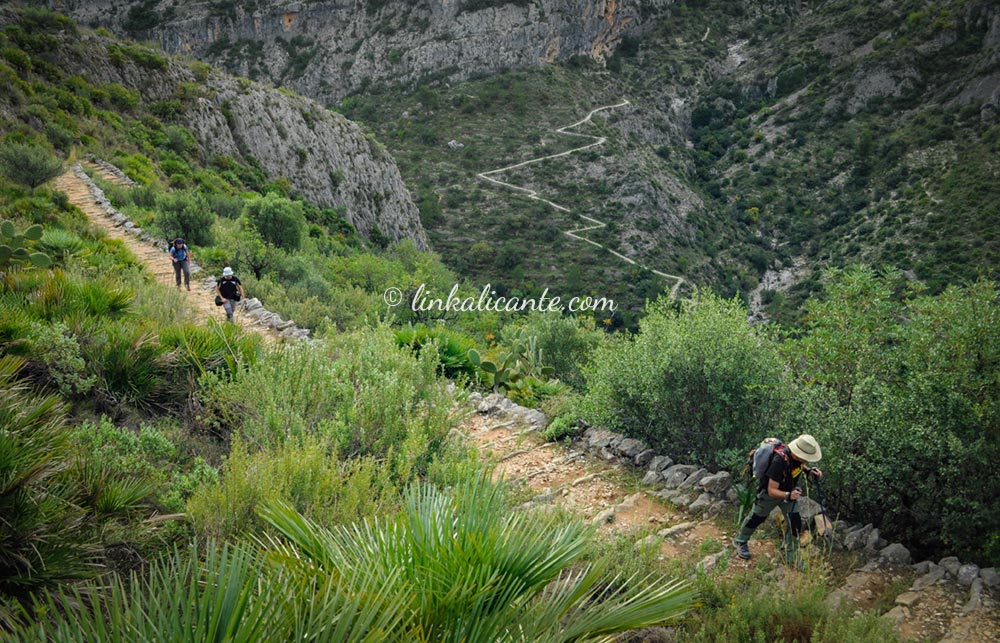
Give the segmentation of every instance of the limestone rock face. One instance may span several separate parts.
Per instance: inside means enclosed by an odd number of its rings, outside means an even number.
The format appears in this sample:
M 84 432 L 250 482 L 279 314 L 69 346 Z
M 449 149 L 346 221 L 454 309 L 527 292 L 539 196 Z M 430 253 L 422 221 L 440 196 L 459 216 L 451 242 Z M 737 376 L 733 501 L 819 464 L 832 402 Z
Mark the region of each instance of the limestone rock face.
M 135 0 L 124 3 L 113 0 L 63 0 L 59 8 L 84 24 L 100 24 L 120 36 L 159 43 L 167 52 L 189 55 L 222 66 L 230 72 L 273 82 L 331 104 L 366 86 L 404 84 L 432 74 L 452 82 L 508 69 L 537 67 L 579 55 L 601 61 L 611 56 L 624 35 L 638 30 L 649 10 L 670 4 L 669 0 L 541 0 L 525 4 L 509 2 L 477 10 L 465 9 L 462 2 L 435 0 L 390 0 L 382 2 L 327 0 L 304 2 L 265 0 L 254 3 L 212 3 L 193 0 L 158 0 L 151 6 Z M 128 17 L 128 8 L 140 5 L 155 13 L 152 27 L 137 30 Z
M 392 241 L 411 239 L 419 249 L 427 249 L 426 237 L 416 207 L 391 156 L 378 143 L 365 136 L 356 124 L 306 98 L 210 70 L 196 71 L 177 60 L 168 60 L 165 70 L 145 67 L 127 57 L 113 56 L 109 49 L 115 42 L 99 34 L 83 34 L 87 47 L 61 47 L 58 65 L 67 75 L 79 74 L 98 84 L 117 83 L 138 93 L 146 103 L 171 102 L 177 104 L 166 123 L 184 126 L 194 135 L 206 159 L 218 154 L 260 166 L 271 179 L 286 177 L 293 191 L 322 207 L 337 208 L 362 235 L 371 238 L 377 230 Z

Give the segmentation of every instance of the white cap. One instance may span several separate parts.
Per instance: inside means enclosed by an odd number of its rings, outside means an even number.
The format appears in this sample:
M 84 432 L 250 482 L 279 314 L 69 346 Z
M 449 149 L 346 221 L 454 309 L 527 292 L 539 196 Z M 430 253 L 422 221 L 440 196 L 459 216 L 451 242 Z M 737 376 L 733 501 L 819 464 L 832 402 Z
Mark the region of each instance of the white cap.
M 234 274 L 232 268 L 228 266 L 224 268 L 222 272 L 222 276 L 231 276 Z

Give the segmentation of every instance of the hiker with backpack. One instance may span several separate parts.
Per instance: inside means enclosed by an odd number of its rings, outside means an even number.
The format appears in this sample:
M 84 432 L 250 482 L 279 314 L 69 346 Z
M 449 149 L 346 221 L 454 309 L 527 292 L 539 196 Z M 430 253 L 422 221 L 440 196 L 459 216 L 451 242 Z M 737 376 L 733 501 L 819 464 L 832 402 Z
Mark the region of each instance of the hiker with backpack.
M 216 304 L 222 306 L 226 313 L 227 321 L 232 322 L 235 303 L 241 300 L 245 295 L 243 288 L 240 281 L 234 274 L 232 268 L 227 266 L 223 269 L 222 278 L 218 280 L 216 289 L 217 295 L 216 300 Z
M 743 559 L 750 559 L 752 555 L 747 545 L 755 529 L 764 522 L 775 507 L 779 507 L 785 518 L 787 527 L 785 531 L 782 552 L 786 562 L 802 569 L 804 565 L 798 556 L 799 538 L 802 528 L 802 521 L 796 504 L 802 493 L 796 484 L 803 473 L 821 478 L 823 473 L 817 468 L 809 468 L 805 463 L 817 463 L 822 456 L 819 444 L 811 435 L 803 434 L 784 445 L 778 439 L 770 438 L 760 445 L 752 454 L 754 474 L 759 480 L 758 490 L 752 511 L 742 525 L 733 542 L 738 556 Z
M 182 238 L 177 238 L 171 243 L 169 251 L 174 270 L 177 288 L 180 289 L 181 285 L 181 277 L 182 271 L 184 276 L 184 284 L 187 290 L 190 291 L 190 260 L 193 259 L 193 254 Z

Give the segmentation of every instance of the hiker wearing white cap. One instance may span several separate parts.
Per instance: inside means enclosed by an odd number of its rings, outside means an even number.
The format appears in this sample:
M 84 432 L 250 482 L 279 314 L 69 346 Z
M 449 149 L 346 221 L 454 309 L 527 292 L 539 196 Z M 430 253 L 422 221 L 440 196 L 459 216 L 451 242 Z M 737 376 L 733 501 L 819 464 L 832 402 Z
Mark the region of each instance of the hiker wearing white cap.
M 796 503 L 802 492 L 797 486 L 799 476 L 805 473 L 821 478 L 823 473 L 817 468 L 808 468 L 805 463 L 816 463 L 821 459 L 822 453 L 819 444 L 811 435 L 803 434 L 787 444 L 780 445 L 774 448 L 765 475 L 762 479 L 751 514 L 747 517 L 733 541 L 739 558 L 751 559 L 748 543 L 755 529 L 764 522 L 774 508 L 779 507 L 786 520 L 788 527 L 785 531 L 782 549 L 786 562 L 802 569 L 804 565 L 798 556 L 799 536 L 803 524 Z
M 216 289 L 217 295 L 217 303 L 223 307 L 228 321 L 233 321 L 233 315 L 235 303 L 241 300 L 245 295 L 243 288 L 240 281 L 234 274 L 232 268 L 227 266 L 223 269 L 222 278 L 218 280 Z

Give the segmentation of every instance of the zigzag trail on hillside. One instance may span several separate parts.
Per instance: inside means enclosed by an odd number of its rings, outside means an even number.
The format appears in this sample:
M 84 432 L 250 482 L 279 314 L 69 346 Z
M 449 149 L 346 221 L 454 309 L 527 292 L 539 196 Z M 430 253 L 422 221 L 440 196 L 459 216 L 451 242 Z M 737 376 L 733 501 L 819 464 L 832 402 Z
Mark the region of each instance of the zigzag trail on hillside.
M 55 188 L 67 194 L 69 201 L 83 212 L 94 226 L 102 230 L 107 237 L 121 241 L 154 278 L 159 283 L 168 288 L 175 288 L 175 277 L 169 256 L 161 249 L 146 243 L 127 233 L 113 222 L 95 200 L 87 184 L 71 169 L 55 179 Z M 182 290 L 178 291 L 186 297 L 186 307 L 198 320 L 207 321 L 213 318 L 222 322 L 225 318 L 222 308 L 214 305 L 215 292 L 213 284 L 201 274 L 192 271 L 191 282 L 191 291 Z M 270 329 L 257 325 L 238 313 L 234 319 L 244 330 L 258 333 L 268 342 L 276 341 L 279 336 Z M 102 180 L 118 185 L 127 185 L 122 177 L 99 165 L 87 163 L 88 167 L 99 175 Z
M 693 575 L 697 569 L 716 580 L 758 574 L 770 568 L 769 582 L 797 592 L 806 576 L 782 566 L 770 522 L 760 528 L 751 543 L 753 559 L 745 562 L 732 554 L 731 539 L 736 530 L 732 517 L 694 513 L 654 494 L 658 488 L 638 482 L 642 471 L 618 462 L 605 453 L 588 452 L 585 439 L 571 444 L 546 442 L 539 432 L 545 417 L 520 406 L 514 413 L 487 402 L 474 403 L 478 407 L 460 427 L 461 434 L 496 464 L 496 477 L 508 480 L 530 498 L 519 510 L 548 511 L 558 508 L 598 526 L 598 543 L 633 542 L 635 549 L 654 548 L 659 559 L 679 561 Z M 803 550 L 810 559 L 811 572 L 822 574 L 831 590 L 826 600 L 838 602 L 850 610 L 880 612 L 896 605 L 886 616 L 905 639 L 925 643 L 983 643 L 1000 640 L 1000 618 L 988 596 L 976 610 L 963 611 L 969 589 L 944 581 L 899 594 L 917 576 L 908 566 L 873 569 L 855 554 L 826 555 L 821 547 L 807 546 Z M 646 640 L 678 640 L 651 633 Z
M 600 137 L 568 131 L 590 122 L 595 114 L 607 110 L 632 105 L 626 98 L 620 103 L 598 107 L 590 111 L 586 117 L 574 123 L 555 129 L 556 133 L 593 140 L 584 146 L 549 155 L 534 158 L 511 165 L 477 174 L 477 178 L 524 193 L 528 198 L 544 203 L 561 212 L 572 214 L 571 210 L 552 201 L 539 196 L 536 190 L 503 181 L 492 177 L 497 174 L 546 161 L 566 156 L 602 145 L 607 141 L 607 137 Z M 585 242 L 606 251 L 631 265 L 645 269 L 659 276 L 676 281 L 670 291 L 671 297 L 676 297 L 678 290 L 685 281 L 683 277 L 666 273 L 643 265 L 632 259 L 593 240 L 578 234 L 606 227 L 606 223 L 579 213 L 581 218 L 593 224 L 564 232 L 564 234 L 576 240 Z

